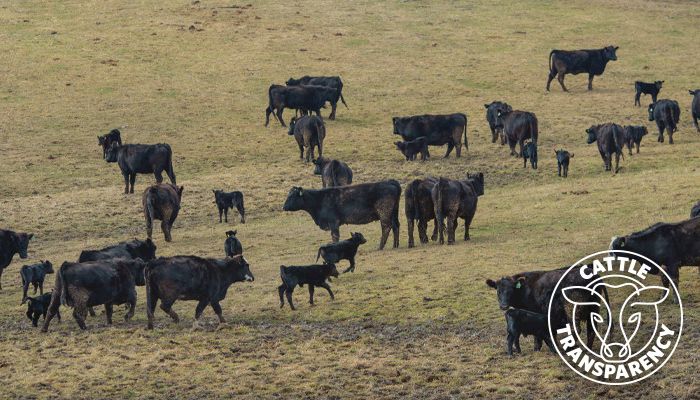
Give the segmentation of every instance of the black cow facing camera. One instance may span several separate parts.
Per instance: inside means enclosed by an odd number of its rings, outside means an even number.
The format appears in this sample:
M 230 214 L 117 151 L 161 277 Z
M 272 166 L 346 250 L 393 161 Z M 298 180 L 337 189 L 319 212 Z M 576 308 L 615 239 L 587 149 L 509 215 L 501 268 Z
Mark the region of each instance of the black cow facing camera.
M 665 81 L 656 81 L 653 83 L 648 83 L 639 81 L 635 81 L 635 106 L 641 106 L 640 99 L 641 95 L 643 94 L 652 96 L 652 102 L 656 102 L 658 94 L 660 91 L 664 82 Z
M 570 159 L 574 157 L 574 153 L 570 153 L 563 149 L 558 150 L 554 149 L 557 161 L 558 175 L 560 177 L 568 177 L 568 173 L 570 161 Z
M 296 309 L 293 303 L 292 296 L 294 289 L 297 285 L 301 287 L 305 284 L 308 284 L 309 296 L 309 301 L 312 306 L 313 304 L 314 287 L 320 287 L 325 288 L 333 301 L 334 295 L 328 283 L 331 276 L 338 278 L 339 274 L 335 264 L 324 264 L 320 265 L 298 266 L 280 266 L 280 275 L 282 283 L 278 288 L 281 309 L 284 305 L 284 295 L 286 295 L 287 300 L 292 310 Z
M 27 318 L 32 321 L 32 325 L 35 327 L 38 327 L 38 323 L 39 317 L 43 317 L 43 319 L 46 319 L 46 315 L 50 304 L 53 293 L 49 292 L 50 293 L 43 294 L 37 297 L 27 297 L 26 300 L 28 302 L 28 306 L 26 314 Z M 61 318 L 60 313 L 56 309 L 56 316 L 60 322 Z
M 534 142 L 527 142 L 523 148 L 523 158 L 524 168 L 526 168 L 528 158 L 530 161 L 532 169 L 537 169 L 538 158 L 537 151 L 537 144 Z
M 27 299 L 27 294 L 30 284 L 33 285 L 34 289 L 33 294 L 36 294 L 38 288 L 42 296 L 43 294 L 43 284 L 46 275 L 54 273 L 51 262 L 47 260 L 45 261 L 31 265 L 25 265 L 21 268 L 20 272 L 23 288 L 22 305 Z
M 321 256 L 323 259 L 325 264 L 335 264 L 342 260 L 349 260 L 350 266 L 342 273 L 354 272 L 355 268 L 355 256 L 360 245 L 366 243 L 366 240 L 361 233 L 352 233 L 349 239 L 340 241 L 336 243 L 332 243 L 321 246 L 318 251 L 316 261 L 316 263 Z
M 245 222 L 245 217 L 244 198 L 243 193 L 239 191 L 225 192 L 222 190 L 213 190 L 215 197 L 215 204 L 217 205 L 219 214 L 219 222 L 222 223 L 222 213 L 227 224 L 228 220 L 228 210 L 231 209 L 236 208 L 241 218 L 240 222 L 244 224 Z
M 403 141 L 405 142 L 398 141 L 394 143 L 397 148 L 405 157 L 407 161 L 412 161 L 416 159 L 416 155 L 420 153 L 422 161 L 426 161 L 429 157 L 429 153 L 427 139 L 424 137 L 420 137 L 416 139 L 411 141 Z
M 507 354 L 512 357 L 514 347 L 517 353 L 521 353 L 519 338 L 522 335 L 526 336 L 530 335 L 534 336 L 535 340 L 534 351 L 538 351 L 541 349 L 543 340 L 546 343 L 550 351 L 554 354 L 555 350 L 550 338 L 546 314 L 537 313 L 520 309 L 510 308 L 505 313 L 505 317 L 507 325 Z
M 227 237 L 225 241 L 225 253 L 227 257 L 233 257 L 238 255 L 242 255 L 243 250 L 241 242 L 236 238 L 237 230 L 231 230 L 226 232 Z
M 112 145 L 112 143 L 117 143 L 120 147 L 122 144 L 121 135 L 119 129 L 113 129 L 108 133 L 98 137 L 98 143 L 103 149 L 103 158 L 106 158 L 108 151 Z

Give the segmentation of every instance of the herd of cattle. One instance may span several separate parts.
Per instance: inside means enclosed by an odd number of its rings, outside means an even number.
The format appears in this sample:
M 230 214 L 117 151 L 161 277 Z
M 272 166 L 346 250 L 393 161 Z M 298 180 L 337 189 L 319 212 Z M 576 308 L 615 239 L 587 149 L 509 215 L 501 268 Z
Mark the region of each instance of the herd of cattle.
M 155 307 L 160 299 L 161 309 L 177 322 L 180 317 L 171 309 L 176 300 L 196 300 L 195 324 L 207 306 L 211 306 L 222 323 L 224 319 L 220 303 L 232 283 L 255 280 L 235 231 L 227 231 L 224 246 L 225 258 L 203 258 L 194 256 L 156 257 L 156 246 L 152 240 L 152 222 L 159 219 L 166 242 L 172 241 L 171 230 L 180 210 L 184 186 L 176 186 L 172 148 L 167 144 L 124 144 L 118 129 L 98 137 L 105 162 L 118 164 L 125 182 L 124 194 L 134 193 L 136 174 L 154 174 L 157 183 L 143 190 L 142 201 L 148 239 L 127 241 L 99 250 L 84 250 L 76 262 L 65 261 L 57 270 L 53 293 L 42 293 L 45 275 L 55 273 L 49 260 L 21 267 L 23 291 L 21 303 L 28 302 L 27 316 L 36 327 L 40 316 L 45 316 L 42 331 L 46 331 L 62 305 L 72 307 L 74 317 L 81 329 L 86 329 L 85 319 L 95 306 L 104 305 L 107 322 L 111 324 L 114 305 L 127 304 L 126 321 L 133 316 L 136 303 L 136 286 L 145 286 L 148 328 L 153 328 Z M 353 233 L 349 239 L 340 241 L 340 225 L 380 222 L 381 234 L 379 249 L 383 249 L 392 232 L 394 249 L 399 246 L 399 205 L 402 189 L 397 180 L 353 184 L 353 171 L 345 162 L 323 157 L 323 143 L 327 129 L 319 111 L 329 102 L 332 108 L 329 119 L 335 119 L 338 101 L 346 105 L 342 93 L 343 83 L 339 77 L 304 77 L 269 87 L 265 126 L 271 113 L 284 127 L 283 111 L 288 108 L 298 112 L 290 121 L 288 133 L 296 139 L 302 160 L 315 163 L 314 173 L 321 176 L 322 189 L 291 188 L 283 205 L 283 211 L 306 211 L 321 230 L 330 231 L 332 242 L 319 248 L 316 260 L 323 259 L 325 263 L 306 266 L 280 266 L 281 285 L 277 286 L 281 308 L 286 301 L 294 309 L 292 294 L 296 286 L 307 285 L 312 305 L 315 286 L 325 288 L 333 299 L 329 279 L 340 276 L 335 264 L 347 259 L 351 265 L 343 272 L 354 272 L 356 251 L 366 241 L 362 233 Z M 454 244 L 459 217 L 464 220 L 464 240 L 469 240 L 469 229 L 485 185 L 484 174 L 474 173 L 460 179 L 426 177 L 407 183 L 404 193 L 405 213 L 408 229 L 408 247 L 415 247 L 414 229 L 417 222 L 419 242 L 428 243 L 428 222 L 434 221 L 431 240 Z M 506 313 L 508 332 L 508 352 L 519 351 L 519 335 L 534 334 L 537 350 L 545 342 L 550 346 L 543 315 L 552 297 L 554 286 L 565 269 L 525 272 L 485 283 L 496 290 L 499 305 Z M 700 201 L 692 210 L 690 219 L 676 224 L 659 223 L 645 230 L 614 239 L 609 247 L 637 252 L 658 262 L 677 285 L 680 266 L 700 266 Z M 458 158 L 463 144 L 468 150 L 467 117 L 463 112 L 445 115 L 423 115 L 393 118 L 393 133 L 404 139 L 394 144 L 407 160 L 430 159 L 428 146 L 447 146 L 445 158 L 454 150 Z M 533 112 L 515 110 L 505 102 L 495 101 L 485 105 L 492 143 L 508 144 L 511 153 L 537 169 L 538 118 Z M 566 74 L 588 73 L 588 89 L 592 90 L 592 78 L 603 73 L 608 62 L 616 60 L 617 47 L 609 46 L 602 49 L 573 51 L 552 50 L 550 56 L 547 90 L 555 76 L 565 92 L 564 78 Z M 588 144 L 596 142 L 606 170 L 618 171 L 622 148 L 626 145 L 630 154 L 648 132 L 646 127 L 606 123 L 586 128 Z M 660 143 L 667 132 L 671 144 L 680 116 L 679 102 L 657 98 L 664 81 L 649 83 L 637 81 L 635 85 L 635 105 L 640 105 L 641 94 L 650 94 L 653 100 L 648 109 L 650 121 L 656 121 Z M 32 234 L 0 229 L 0 277 L 16 253 L 25 260 Z M 219 211 L 219 222 L 228 222 L 228 209 L 237 208 L 241 223 L 246 223 L 243 192 L 214 190 L 214 201 Z M 558 176 L 567 177 L 573 153 L 555 148 Z M 693 123 L 699 133 L 700 93 L 700 89 L 690 91 Z M 568 318 L 562 305 L 554 321 L 565 322 Z M 30 298 L 27 293 L 32 284 L 40 296 Z M 167 174 L 171 184 L 163 183 L 162 172 Z M 593 336 L 588 325 L 588 340 L 592 345 Z

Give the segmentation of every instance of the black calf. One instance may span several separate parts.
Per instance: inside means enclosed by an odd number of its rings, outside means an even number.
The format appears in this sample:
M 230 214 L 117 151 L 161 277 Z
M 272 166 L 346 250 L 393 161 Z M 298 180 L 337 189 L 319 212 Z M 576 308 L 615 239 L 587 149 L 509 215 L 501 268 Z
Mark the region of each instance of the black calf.
M 538 351 L 541 349 L 543 340 L 547 345 L 552 353 L 556 352 L 550 338 L 546 315 L 520 309 L 511 308 L 505 312 L 505 316 L 507 324 L 507 354 L 512 357 L 513 346 L 519 354 L 521 351 L 519 340 L 521 334 L 525 336 L 532 335 L 535 337 L 535 342 L 534 351 Z
M 292 310 L 296 310 L 292 300 L 292 294 L 297 284 L 302 288 L 304 284 L 308 284 L 310 298 L 309 302 L 313 306 L 314 287 L 323 287 L 328 291 L 332 299 L 334 299 L 333 293 L 327 282 L 331 276 L 336 277 L 340 276 L 334 264 L 324 264 L 322 265 L 296 266 L 280 266 L 280 275 L 283 283 L 278 287 L 278 291 L 280 299 L 280 308 L 284 307 L 284 295 L 286 294 L 287 300 Z
M 34 287 L 34 291 L 33 294 L 36 294 L 38 288 L 41 296 L 43 293 L 43 285 L 46 274 L 50 274 L 54 273 L 51 262 L 47 260 L 40 263 L 31 265 L 25 265 L 21 268 L 20 272 L 23 288 L 22 305 L 27 299 L 27 292 L 31 283 Z
M 569 167 L 570 159 L 574 157 L 574 153 L 570 153 L 567 151 L 562 149 L 558 150 L 554 149 L 557 161 L 558 172 L 558 176 L 568 177 L 568 171 Z
M 421 160 L 424 161 L 428 159 L 430 155 L 429 154 L 427 138 L 423 137 L 420 137 L 414 140 L 410 141 L 399 142 L 401 141 L 394 142 L 397 148 L 405 157 L 407 161 L 412 161 L 416 159 L 416 155 L 420 153 L 421 155 Z
M 52 296 L 52 292 L 50 292 L 37 297 L 27 297 L 28 305 L 26 316 L 31 320 L 34 327 L 37 327 L 39 318 L 41 315 L 45 319 Z M 60 322 L 61 319 L 60 314 L 57 309 L 56 316 Z
M 241 223 L 245 223 L 245 215 L 244 200 L 242 192 L 238 191 L 228 192 L 224 192 L 221 190 L 213 190 L 215 197 L 215 203 L 217 204 L 219 215 L 219 222 L 222 223 L 222 215 L 223 213 L 225 222 L 228 222 L 227 216 L 229 207 L 231 209 L 236 208 L 241 217 Z
M 524 168 L 526 168 L 528 158 L 530 161 L 531 165 L 533 169 L 537 169 L 538 158 L 537 153 L 537 144 L 534 142 L 527 142 L 523 148 L 523 153 L 522 151 L 523 158 Z
M 225 241 L 225 252 L 227 257 L 233 257 L 237 255 L 242 255 L 243 250 L 242 245 L 235 235 L 236 235 L 237 231 L 233 230 L 233 231 L 226 231 L 227 238 Z
M 650 95 L 652 96 L 652 102 L 656 103 L 658 94 L 662 87 L 663 81 L 656 81 L 653 83 L 648 83 L 639 81 L 635 81 L 635 106 L 641 106 L 640 102 L 640 98 L 641 94 Z
M 321 256 L 323 259 L 325 264 L 335 264 L 342 260 L 347 260 L 350 262 L 350 266 L 342 273 L 354 272 L 355 266 L 355 258 L 359 245 L 366 243 L 366 240 L 361 233 L 352 233 L 350 239 L 324 245 L 319 248 L 316 261 L 316 263 Z

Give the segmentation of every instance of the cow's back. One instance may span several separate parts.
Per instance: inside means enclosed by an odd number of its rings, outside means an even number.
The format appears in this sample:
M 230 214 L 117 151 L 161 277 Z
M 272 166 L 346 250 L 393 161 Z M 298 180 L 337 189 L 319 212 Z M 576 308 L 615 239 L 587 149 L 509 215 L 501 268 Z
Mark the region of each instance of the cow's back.
M 515 110 L 508 114 L 504 122 L 504 131 L 509 140 L 514 141 L 518 141 L 527 139 L 531 139 L 535 142 L 537 142 L 538 136 L 538 122 L 536 116 L 531 112 Z
M 161 295 L 167 290 L 172 289 L 176 291 L 179 299 L 188 300 L 206 298 L 211 294 L 211 286 L 215 267 L 208 260 L 194 256 L 176 256 L 174 257 L 161 257 L 148 263 L 145 272 L 147 278 L 147 282 L 159 288 Z

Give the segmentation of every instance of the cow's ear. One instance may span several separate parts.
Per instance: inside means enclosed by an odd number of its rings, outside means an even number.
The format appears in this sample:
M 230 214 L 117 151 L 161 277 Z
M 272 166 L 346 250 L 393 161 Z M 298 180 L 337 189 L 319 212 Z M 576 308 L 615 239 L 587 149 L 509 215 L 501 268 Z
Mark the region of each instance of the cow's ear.
M 570 158 L 573 158 L 574 157 L 574 153 L 570 153 Z
M 490 104 L 484 104 L 484 106 L 487 110 L 489 108 Z
M 30 240 L 33 238 L 34 234 L 33 233 L 29 233 L 27 237 L 29 241 Z
M 300 186 L 298 189 L 298 193 L 300 197 L 303 196 L 303 190 Z
M 237 230 L 233 230 L 232 233 L 233 237 L 234 236 L 237 234 Z
M 515 284 L 515 288 L 518 289 L 522 288 L 526 280 L 527 279 L 523 276 L 522 276 L 517 279 Z
M 496 288 L 496 284 L 495 281 L 491 280 L 492 279 L 488 279 L 487 278 L 486 283 L 489 287 L 495 288 L 494 289 Z
M 615 46 L 614 48 L 615 50 L 619 49 L 619 46 Z

